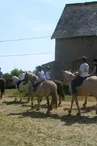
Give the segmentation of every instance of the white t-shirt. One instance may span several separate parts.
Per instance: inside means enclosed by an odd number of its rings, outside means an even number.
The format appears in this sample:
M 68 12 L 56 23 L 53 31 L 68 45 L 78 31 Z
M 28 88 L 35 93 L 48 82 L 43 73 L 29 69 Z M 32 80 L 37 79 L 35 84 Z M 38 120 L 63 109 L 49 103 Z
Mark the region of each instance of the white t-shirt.
M 50 72 L 47 71 L 45 74 L 46 78 L 46 80 L 50 80 Z
M 20 73 L 19 78 L 19 80 L 22 80 L 20 81 L 24 80 L 25 74 L 24 73 Z
M 81 63 L 79 70 L 81 71 L 80 76 L 83 77 L 87 77 L 89 74 L 89 65 L 87 63 L 83 63 L 82 65 Z
M 36 74 L 38 74 L 38 78 L 41 79 L 45 79 L 45 75 L 44 71 L 40 71 Z

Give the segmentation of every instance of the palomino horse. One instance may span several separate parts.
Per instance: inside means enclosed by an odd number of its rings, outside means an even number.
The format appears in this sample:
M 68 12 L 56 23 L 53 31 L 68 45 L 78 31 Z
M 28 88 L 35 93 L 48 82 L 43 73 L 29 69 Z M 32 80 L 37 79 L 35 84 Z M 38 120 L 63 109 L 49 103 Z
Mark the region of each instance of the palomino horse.
M 61 81 L 57 80 L 52 80 L 57 86 L 57 93 L 59 96 L 59 101 L 58 105 L 60 105 L 62 100 L 64 100 L 65 96 L 63 84 Z M 37 80 L 39 78 L 37 76 L 31 73 L 29 73 L 27 72 L 25 76 L 26 76 L 25 79 L 26 81 L 26 77 L 29 78 L 29 81 L 31 77 L 32 78 L 31 76 L 33 75 L 32 85 L 33 83 L 33 82 Z M 41 97 L 41 99 L 42 99 L 42 98 Z M 30 99 L 29 98 L 29 100 L 30 100 Z
M 31 85 L 29 89 L 29 92 L 31 96 L 31 106 L 33 109 L 33 97 L 37 96 L 38 98 L 38 109 L 40 109 L 40 98 L 43 96 L 45 96 L 47 100 L 48 107 L 47 112 L 47 113 L 51 112 L 49 111 L 52 110 L 53 107 L 57 108 L 57 86 L 53 81 L 49 80 L 45 80 L 38 85 L 35 92 L 32 90 L 33 86 L 33 83 L 37 78 L 38 77 L 33 74 L 29 73 L 26 72 L 24 82 L 25 80 L 25 83 L 30 81 L 31 84 L 29 85 Z M 51 105 L 49 103 L 49 96 L 52 96 Z
M 77 87 L 77 96 L 86 96 L 91 95 L 95 97 L 96 99 L 96 115 L 97 113 L 97 76 L 91 76 L 87 78 L 84 80 L 84 81 L 81 86 Z M 72 79 L 74 76 L 71 72 L 67 71 L 63 71 L 63 73 L 66 83 L 68 80 L 69 85 L 70 84 Z M 70 108 L 69 113 L 71 113 L 74 100 L 75 100 L 78 110 L 78 113 L 76 114 L 80 115 L 80 111 L 79 104 L 77 98 L 78 97 L 75 97 L 72 95 L 71 107 Z
M 17 87 L 17 83 L 19 80 L 20 79 L 16 76 L 13 76 L 12 79 L 15 85 L 16 89 L 18 89 L 20 98 L 20 101 L 22 101 L 22 97 L 21 93 L 26 92 L 24 93 L 28 94 L 28 99 L 29 102 L 29 96 L 28 92 L 29 94 L 29 84 L 25 84 L 25 86 L 22 81 L 19 85 L 19 90 Z M 17 100 L 17 97 L 15 97 L 15 100 Z
M 63 84 L 61 81 L 57 80 L 52 80 L 57 86 L 57 93 L 59 96 L 59 101 L 58 105 L 60 105 L 63 99 L 63 102 L 65 100 L 65 96 Z M 41 99 L 42 99 L 42 98 L 41 97 Z
M 6 81 L 5 80 L 4 78 L 0 78 L 0 90 L 1 94 L 0 95 L 0 99 L 2 99 L 2 95 L 4 94 Z
M 72 73 L 69 71 L 63 71 L 64 83 L 65 85 L 66 83 L 69 87 L 69 92 L 72 93 L 71 86 L 71 81 L 76 75 Z M 83 107 L 86 107 L 87 101 L 87 96 L 85 96 L 85 102 L 83 103 Z M 81 96 L 80 94 L 79 96 Z

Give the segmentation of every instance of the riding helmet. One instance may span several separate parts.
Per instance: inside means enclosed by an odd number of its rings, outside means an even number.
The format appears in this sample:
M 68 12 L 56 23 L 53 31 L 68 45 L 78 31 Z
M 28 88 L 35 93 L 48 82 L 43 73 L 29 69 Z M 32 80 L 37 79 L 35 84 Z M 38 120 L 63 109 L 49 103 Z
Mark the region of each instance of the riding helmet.
M 82 56 L 81 59 L 83 61 L 87 61 L 87 57 L 86 56 Z

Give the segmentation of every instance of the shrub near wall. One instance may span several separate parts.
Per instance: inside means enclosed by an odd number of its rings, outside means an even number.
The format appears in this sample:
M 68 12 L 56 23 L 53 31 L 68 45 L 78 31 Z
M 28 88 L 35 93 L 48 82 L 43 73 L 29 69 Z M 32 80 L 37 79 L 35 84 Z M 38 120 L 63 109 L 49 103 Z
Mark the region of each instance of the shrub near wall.
M 68 95 L 70 95 L 69 89 L 68 85 L 64 85 L 65 94 Z

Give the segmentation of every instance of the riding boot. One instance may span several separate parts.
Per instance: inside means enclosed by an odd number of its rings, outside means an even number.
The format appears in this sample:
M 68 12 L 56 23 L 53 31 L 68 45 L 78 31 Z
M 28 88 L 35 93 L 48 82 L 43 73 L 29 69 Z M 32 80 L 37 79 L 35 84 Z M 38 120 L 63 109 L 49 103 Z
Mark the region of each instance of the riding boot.
M 44 79 L 39 81 L 38 82 L 33 84 L 33 91 L 36 91 L 36 87 L 42 82 L 44 81 Z

